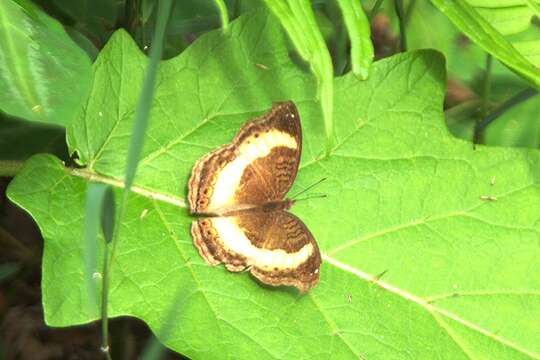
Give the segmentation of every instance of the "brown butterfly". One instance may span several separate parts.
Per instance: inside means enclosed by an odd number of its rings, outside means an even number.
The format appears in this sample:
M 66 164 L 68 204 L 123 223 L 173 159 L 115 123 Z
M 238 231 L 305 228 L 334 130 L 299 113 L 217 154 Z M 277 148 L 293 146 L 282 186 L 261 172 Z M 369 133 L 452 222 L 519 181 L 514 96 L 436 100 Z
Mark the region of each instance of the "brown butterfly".
M 231 144 L 224 145 L 202 157 L 194 166 L 190 180 L 188 196 L 191 212 L 206 217 L 193 221 L 191 231 L 196 248 L 209 265 L 224 263 L 228 270 L 236 272 L 248 269 L 256 278 L 269 285 L 288 285 L 297 287 L 301 292 L 307 291 L 318 282 L 321 259 L 318 247 L 311 233 L 300 219 L 286 211 L 293 205 L 294 200 L 284 198 L 296 178 L 300 160 L 302 139 L 299 115 L 294 102 L 275 103 L 267 113 L 248 122 L 241 127 Z

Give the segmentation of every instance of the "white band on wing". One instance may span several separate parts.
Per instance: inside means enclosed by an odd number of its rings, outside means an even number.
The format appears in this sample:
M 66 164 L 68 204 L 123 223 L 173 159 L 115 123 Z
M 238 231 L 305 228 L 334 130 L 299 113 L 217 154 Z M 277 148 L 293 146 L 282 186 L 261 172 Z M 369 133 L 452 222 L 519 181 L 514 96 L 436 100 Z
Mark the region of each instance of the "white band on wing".
M 238 225 L 233 217 L 219 217 L 211 220 L 214 227 L 222 241 L 225 248 L 246 257 L 246 263 L 249 265 L 254 265 L 260 268 L 271 270 L 293 269 L 306 261 L 313 254 L 313 245 L 309 243 L 305 245 L 299 250 L 293 253 L 288 253 L 281 249 L 276 249 L 272 250 L 266 249 L 261 249 L 253 245 Z
M 208 210 L 211 211 L 224 207 L 231 203 L 235 193 L 240 183 L 241 178 L 247 166 L 257 159 L 267 156 L 274 147 L 288 147 L 286 148 L 296 149 L 298 145 L 295 138 L 288 133 L 274 129 L 266 132 L 261 132 L 258 138 L 250 137 L 250 142 L 243 141 L 238 150 L 238 157 L 228 164 L 217 174 L 217 178 L 212 196 L 209 203 Z

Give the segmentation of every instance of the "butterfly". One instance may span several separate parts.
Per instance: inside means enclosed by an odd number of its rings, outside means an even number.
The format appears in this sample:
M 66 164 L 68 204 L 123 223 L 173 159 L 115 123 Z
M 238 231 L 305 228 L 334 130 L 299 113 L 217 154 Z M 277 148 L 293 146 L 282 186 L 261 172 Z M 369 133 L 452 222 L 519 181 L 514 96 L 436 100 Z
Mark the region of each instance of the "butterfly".
M 223 263 L 229 271 L 237 272 L 247 270 L 265 284 L 276 286 L 283 285 L 294 286 L 304 293 L 318 283 L 321 260 L 320 252 L 312 234 L 300 219 L 287 211 L 293 204 L 294 200 L 284 198 L 296 178 L 301 156 L 302 136 L 299 113 L 293 101 L 275 103 L 266 114 L 251 120 L 242 126 L 230 144 L 224 145 L 205 155 L 194 165 L 188 185 L 188 199 L 191 213 L 204 217 L 192 221 L 191 231 L 195 246 L 206 262 L 211 265 Z

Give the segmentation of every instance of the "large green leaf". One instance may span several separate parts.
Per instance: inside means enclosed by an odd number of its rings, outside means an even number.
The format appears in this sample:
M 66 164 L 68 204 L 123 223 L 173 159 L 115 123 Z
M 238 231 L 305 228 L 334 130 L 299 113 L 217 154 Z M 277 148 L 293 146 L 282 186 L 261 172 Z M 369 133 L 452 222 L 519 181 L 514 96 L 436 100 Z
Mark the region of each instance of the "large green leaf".
M 89 90 L 91 78 L 91 64 L 87 55 L 70 38 L 58 22 L 27 1 L 0 0 L 0 109 L 10 115 L 30 120 L 52 123 L 65 126 L 73 120 Z
M 324 155 L 324 125 L 315 97 L 315 81 L 289 61 L 279 25 L 259 12 L 233 22 L 227 35 L 215 31 L 202 37 L 178 57 L 161 64 L 144 155 L 121 230 L 112 276 L 110 314 L 136 316 L 146 321 L 166 345 L 195 359 L 343 358 L 390 359 L 540 358 L 540 273 L 536 270 L 540 257 L 538 229 L 540 154 L 534 151 L 477 146 L 451 137 L 444 125 L 442 110 L 445 77 L 443 60 L 437 52 L 421 51 L 398 55 L 374 64 L 369 80 L 361 82 L 350 74 L 335 80 L 335 146 L 328 157 Z M 320 284 L 303 296 L 292 289 L 263 287 L 246 273 L 233 274 L 220 267 L 207 266 L 193 247 L 189 230 L 191 219 L 185 204 L 186 183 L 195 160 L 214 147 L 229 142 L 244 120 L 269 108 L 273 100 L 293 99 L 299 107 L 304 131 L 304 146 L 301 167 L 292 193 L 327 176 L 318 189 L 329 197 L 300 202 L 292 209 L 314 233 L 323 254 Z M 10 185 L 7 195 L 36 219 L 45 239 L 42 288 L 46 322 L 53 326 L 67 326 L 95 320 L 85 311 L 88 300 L 84 279 L 83 218 L 85 190 L 90 179 L 112 184 L 121 192 L 121 179 L 132 117 L 145 59 L 126 33 L 117 32 L 95 63 L 94 88 L 83 115 L 69 132 L 71 149 L 78 152 L 85 169 L 69 169 L 51 155 L 34 156 Z M 171 322 L 175 325 L 163 336 L 158 330 Z M 498 201 L 487 201 L 485 196 L 496 196 Z

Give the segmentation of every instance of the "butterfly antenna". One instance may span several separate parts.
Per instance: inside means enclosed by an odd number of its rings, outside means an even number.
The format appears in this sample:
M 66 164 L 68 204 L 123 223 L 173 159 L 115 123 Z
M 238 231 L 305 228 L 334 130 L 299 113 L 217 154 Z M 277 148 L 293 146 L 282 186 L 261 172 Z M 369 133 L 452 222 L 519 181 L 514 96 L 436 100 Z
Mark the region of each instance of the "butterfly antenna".
M 325 194 L 311 194 L 313 195 L 308 195 L 307 197 L 299 199 L 295 199 L 294 201 L 296 202 L 301 201 L 308 200 L 316 198 L 324 198 L 328 196 Z
M 313 184 L 309 186 L 297 193 L 293 196 L 290 198 L 296 200 L 295 198 L 300 195 L 308 191 L 314 187 L 318 185 L 327 179 L 328 178 L 322 178 L 322 179 Z

